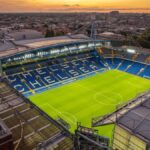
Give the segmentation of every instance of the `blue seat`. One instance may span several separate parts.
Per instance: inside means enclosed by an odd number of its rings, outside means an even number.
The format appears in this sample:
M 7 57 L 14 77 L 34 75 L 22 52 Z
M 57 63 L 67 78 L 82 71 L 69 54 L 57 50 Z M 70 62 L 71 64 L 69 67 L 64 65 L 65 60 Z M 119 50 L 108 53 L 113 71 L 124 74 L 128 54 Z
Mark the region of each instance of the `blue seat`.
M 150 66 L 147 66 L 144 64 L 139 63 L 128 60 L 124 60 L 120 58 L 108 58 L 104 59 L 95 51 L 89 51 L 91 52 L 86 52 L 84 53 L 67 56 L 62 56 L 58 58 L 54 59 L 50 59 L 42 62 L 39 62 L 40 65 L 35 64 L 27 65 L 22 66 L 27 70 L 31 70 L 32 71 L 20 72 L 23 69 L 20 67 L 13 69 L 6 70 L 6 73 L 9 74 L 7 77 L 10 82 L 11 85 L 19 91 L 23 93 L 33 90 L 37 92 L 45 90 L 50 87 L 55 87 L 61 85 L 63 80 L 68 80 L 73 77 L 79 78 L 78 77 L 78 76 L 82 77 L 86 74 L 91 74 L 91 72 L 100 70 L 100 69 L 105 68 L 104 63 L 106 62 L 112 69 L 116 69 L 116 68 L 123 71 L 127 71 L 128 73 L 137 74 L 138 74 L 143 77 L 150 78 Z M 139 72 L 144 68 L 145 68 L 141 73 Z M 36 70 L 36 67 L 40 67 L 38 68 Z M 19 74 L 14 74 L 14 73 L 18 73 Z
M 41 81 L 39 81 L 41 80 L 36 78 L 36 74 L 34 74 L 34 71 L 29 71 L 31 72 L 25 72 L 20 74 L 20 78 L 24 79 L 26 83 L 27 83 L 30 88 L 34 90 L 35 89 L 45 86 Z
M 139 71 L 146 65 L 142 64 L 139 64 L 141 63 L 134 62 L 134 64 L 132 64 L 132 66 L 126 71 L 129 73 L 135 74 L 135 76 L 138 72 L 139 74 Z
M 148 67 L 145 67 L 144 71 L 140 74 L 140 76 L 148 78 L 150 78 L 150 65 L 146 66 Z
M 22 92 L 26 92 L 30 90 L 29 89 L 24 82 L 20 79 L 18 75 L 11 75 L 6 78 L 10 81 L 10 83 L 12 86 L 13 87 L 18 90 L 18 91 L 24 93 Z
M 44 83 L 48 85 L 51 84 L 58 82 L 59 81 L 55 78 L 54 77 L 52 74 L 50 74 L 49 70 L 47 68 L 43 68 L 41 69 L 37 69 L 35 72 L 35 74 L 39 75 L 41 79 L 42 79 Z

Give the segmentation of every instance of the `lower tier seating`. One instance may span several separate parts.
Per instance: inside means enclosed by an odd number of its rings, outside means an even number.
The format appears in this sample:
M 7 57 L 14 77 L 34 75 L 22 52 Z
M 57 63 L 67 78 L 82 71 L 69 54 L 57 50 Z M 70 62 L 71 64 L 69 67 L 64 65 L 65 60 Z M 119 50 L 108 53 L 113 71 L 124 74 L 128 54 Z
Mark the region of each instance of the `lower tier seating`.
M 128 60 L 123 58 L 107 58 L 103 59 L 96 51 L 92 51 L 90 52 L 89 52 L 67 56 L 62 57 L 48 60 L 34 64 L 30 64 L 22 66 L 21 65 L 22 70 L 21 72 L 19 68 L 13 70 L 9 69 L 5 71 L 7 75 L 6 77 L 9 81 L 11 85 L 12 86 L 20 92 L 24 94 L 25 94 L 25 96 L 46 90 L 57 86 L 65 82 L 73 80 L 92 73 L 95 72 L 108 69 L 106 63 L 108 64 L 109 68 L 113 69 L 117 69 L 133 74 L 141 76 L 141 77 L 150 78 L 150 65 L 138 62 L 132 60 Z
M 106 58 L 106 61 L 110 67 L 110 68 L 115 69 L 119 69 L 119 70 L 127 72 L 133 74 L 141 76 L 141 77 L 150 78 L 150 65 L 137 62 L 129 60 L 118 58 Z
M 39 68 L 34 67 L 35 69 L 30 70 L 31 66 L 28 69 L 26 65 L 24 71 L 20 72 L 14 72 L 16 71 L 15 69 L 13 74 L 9 74 L 10 72 L 6 71 L 7 76 L 6 77 L 9 81 L 11 85 L 12 86 L 19 91 L 23 93 L 30 92 L 32 93 L 41 91 L 48 87 L 52 86 L 52 87 L 66 80 L 68 80 L 74 78 L 80 77 L 80 76 L 88 74 L 92 72 L 98 71 L 101 69 L 105 68 L 99 56 L 94 52 L 92 53 L 87 53 L 83 55 L 83 53 L 80 57 L 80 54 L 76 56 L 71 56 L 72 60 L 71 61 L 69 57 L 65 58 L 61 58 L 53 60 L 46 61 L 38 64 Z M 12 69 L 11 72 L 12 73 Z

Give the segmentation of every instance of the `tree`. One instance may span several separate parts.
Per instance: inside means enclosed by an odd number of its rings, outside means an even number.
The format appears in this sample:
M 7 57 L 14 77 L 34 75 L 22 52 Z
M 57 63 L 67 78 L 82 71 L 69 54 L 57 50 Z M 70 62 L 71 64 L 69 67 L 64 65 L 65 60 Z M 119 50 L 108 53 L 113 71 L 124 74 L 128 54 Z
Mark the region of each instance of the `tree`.
M 148 29 L 145 31 L 140 35 L 136 37 L 135 38 L 135 39 L 141 46 L 145 48 L 149 48 L 150 50 L 150 29 Z
M 55 36 L 55 34 L 53 30 L 51 30 L 47 29 L 45 35 L 46 39 L 47 37 L 51 37 Z

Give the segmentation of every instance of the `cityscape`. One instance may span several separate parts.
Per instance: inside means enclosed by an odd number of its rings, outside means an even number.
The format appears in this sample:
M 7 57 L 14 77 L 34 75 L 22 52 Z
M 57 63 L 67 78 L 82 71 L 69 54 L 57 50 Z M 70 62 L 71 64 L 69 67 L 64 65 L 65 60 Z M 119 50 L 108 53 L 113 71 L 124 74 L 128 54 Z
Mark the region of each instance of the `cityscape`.
M 19 40 L 25 40 L 43 38 L 59 36 L 77 34 L 83 34 L 90 37 L 91 31 L 91 27 L 93 22 L 97 25 L 95 26 L 96 30 L 96 38 L 100 39 L 104 39 L 124 41 L 129 39 L 134 38 L 135 41 L 140 42 L 141 45 L 147 48 L 150 48 L 149 38 L 148 40 L 149 34 L 150 14 L 130 13 L 119 13 L 119 11 L 113 11 L 109 13 L 26 13 L 0 14 L 0 37 L 1 45 L 4 44 L 4 41 L 14 40 L 18 41 Z M 144 39 L 141 38 L 145 35 Z M 2 50 L 3 46 L 1 46 Z M 146 34 L 147 31 L 147 36 Z

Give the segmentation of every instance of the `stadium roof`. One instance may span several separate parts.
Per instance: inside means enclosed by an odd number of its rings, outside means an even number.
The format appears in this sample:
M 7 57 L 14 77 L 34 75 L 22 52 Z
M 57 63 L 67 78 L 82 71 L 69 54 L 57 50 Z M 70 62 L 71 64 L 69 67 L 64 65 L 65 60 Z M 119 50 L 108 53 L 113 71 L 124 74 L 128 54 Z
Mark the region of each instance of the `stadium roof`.
M 38 48 L 42 47 L 55 45 L 60 44 L 64 44 L 72 42 L 76 42 L 81 41 L 79 42 L 85 41 L 90 39 L 87 36 L 80 34 L 76 35 L 68 36 L 63 36 L 48 38 L 33 39 L 29 40 L 23 40 L 11 42 L 3 42 L 5 43 L 1 44 L 0 49 L 0 58 L 3 57 L 15 54 L 19 52 L 21 52 L 29 50 Z M 9 43 L 9 47 L 7 46 Z
M 130 46 L 124 45 L 120 47 L 123 49 L 131 49 L 136 50 L 137 53 L 143 52 L 145 54 L 150 54 L 150 49 L 140 47 L 134 46 Z
M 57 46 L 74 43 L 82 42 L 86 42 L 91 41 L 91 39 L 85 35 L 81 34 L 76 34 L 78 35 L 70 35 L 47 38 L 43 38 L 33 39 L 24 40 L 14 41 L 13 39 L 0 41 L 0 58 L 3 58 L 15 55 L 16 54 L 27 52 L 31 50 L 35 50 L 39 48 L 51 47 L 52 46 Z M 135 49 L 137 53 L 138 52 L 144 52 L 146 54 L 150 54 L 150 51 L 147 49 L 140 48 L 138 47 L 121 46 L 117 47 L 108 47 L 110 48 L 118 50 L 127 50 L 129 48 Z M 107 42 L 108 41 L 110 42 L 110 40 L 102 40 L 103 39 L 97 41 L 103 41 Z
M 80 34 L 72 36 L 61 36 L 49 38 L 43 38 L 39 39 L 27 40 L 17 41 L 16 43 L 20 45 L 24 45 L 31 48 L 40 48 L 38 47 L 53 45 L 63 43 L 74 42 L 79 41 L 83 41 L 89 39 L 87 36 Z
M 150 96 L 146 101 L 142 103 L 138 106 L 132 109 L 117 120 L 117 124 L 122 127 L 126 129 L 130 132 L 131 132 L 136 136 L 137 136 L 146 142 L 149 142 L 150 140 Z

